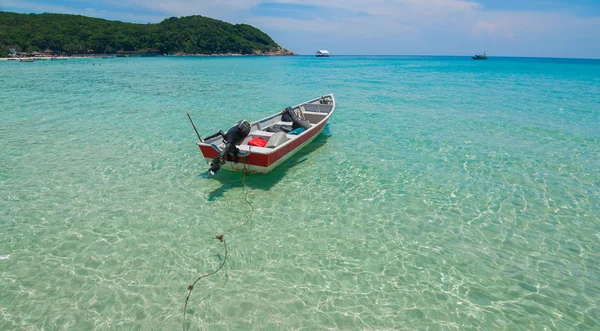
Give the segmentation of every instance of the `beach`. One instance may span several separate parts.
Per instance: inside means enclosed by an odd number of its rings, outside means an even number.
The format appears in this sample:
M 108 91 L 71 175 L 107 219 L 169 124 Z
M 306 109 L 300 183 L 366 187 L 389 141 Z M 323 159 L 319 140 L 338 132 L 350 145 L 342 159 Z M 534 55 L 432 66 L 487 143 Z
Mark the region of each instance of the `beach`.
M 188 304 L 187 329 L 279 330 L 516 329 L 600 329 L 600 130 L 600 60 L 499 58 L 473 62 L 470 57 L 354 56 L 234 57 L 182 57 L 116 58 L 98 63 L 101 59 L 23 63 L 2 62 L 0 133 L 0 329 L 77 329 L 180 330 L 187 287 L 199 276 L 217 269 L 226 255 L 215 235 L 245 222 L 252 208 L 244 201 L 245 194 L 255 210 L 249 224 L 225 235 L 228 251 L 227 262 L 221 271 L 198 282 Z M 202 136 L 224 131 L 242 119 L 255 120 L 326 93 L 334 93 L 338 106 L 321 136 L 268 175 L 244 175 L 223 171 L 213 178 L 196 145 L 197 138 L 185 114 L 189 112 Z

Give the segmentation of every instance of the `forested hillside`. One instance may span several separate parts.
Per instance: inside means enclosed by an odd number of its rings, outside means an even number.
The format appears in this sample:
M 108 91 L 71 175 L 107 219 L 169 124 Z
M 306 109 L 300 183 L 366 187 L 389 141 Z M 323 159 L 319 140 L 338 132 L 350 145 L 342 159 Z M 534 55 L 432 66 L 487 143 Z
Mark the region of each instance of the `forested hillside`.
M 103 53 L 113 53 L 119 51 L 135 51 L 145 49 L 155 49 L 161 53 L 216 54 L 234 53 L 247 54 L 257 54 L 274 53 L 284 55 L 290 53 L 279 46 L 266 34 L 258 29 L 246 24 L 232 24 L 201 16 L 175 17 L 169 18 L 157 24 L 138 24 L 107 20 L 76 15 L 58 14 L 22 14 L 0 11 L 0 53 L 5 52 L 5 46 L 9 45 L 16 46 L 17 51 L 42 51 L 47 49 L 64 52 L 69 54 L 86 52 Z

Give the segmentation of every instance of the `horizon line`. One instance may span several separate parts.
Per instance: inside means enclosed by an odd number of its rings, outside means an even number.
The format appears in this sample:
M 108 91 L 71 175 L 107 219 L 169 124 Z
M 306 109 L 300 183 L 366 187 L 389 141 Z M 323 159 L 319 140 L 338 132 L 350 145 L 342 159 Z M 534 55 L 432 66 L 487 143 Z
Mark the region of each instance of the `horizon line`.
M 417 54 L 330 54 L 329 58 L 330 57 L 343 56 L 394 56 L 417 57 L 472 57 L 473 54 L 453 55 L 449 54 L 447 55 Z M 488 55 L 488 59 L 493 58 L 517 58 L 540 59 L 569 59 L 592 60 L 600 60 L 600 57 L 595 58 L 573 57 L 563 57 L 541 56 L 528 56 L 508 55 L 504 55 L 492 56 Z M 313 52 L 312 54 L 295 54 L 298 56 L 316 56 Z

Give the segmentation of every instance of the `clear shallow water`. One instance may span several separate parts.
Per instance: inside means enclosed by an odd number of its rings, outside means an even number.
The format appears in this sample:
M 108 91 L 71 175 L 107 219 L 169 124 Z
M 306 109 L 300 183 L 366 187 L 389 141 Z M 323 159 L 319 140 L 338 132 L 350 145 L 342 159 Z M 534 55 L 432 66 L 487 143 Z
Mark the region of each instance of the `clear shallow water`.
M 13 62 L 0 62 L 0 294 L 0 329 L 140 329 L 171 330 L 181 328 L 186 288 L 199 275 L 216 269 L 224 257 L 223 246 L 213 236 L 244 221 L 251 208 L 245 203 L 241 174 L 223 172 L 209 179 L 185 112 L 189 111 L 204 136 L 244 119 L 254 119 L 323 94 L 334 92 L 339 106 L 326 130 L 314 143 L 270 174 L 248 176 L 249 198 L 256 209 L 251 225 L 226 235 L 229 257 L 223 271 L 198 283 L 189 301 L 188 329 L 510 329 L 599 329 L 600 321 L 600 61 L 529 59 L 491 59 L 487 62 L 456 58 L 382 57 L 285 58 L 171 58 Z

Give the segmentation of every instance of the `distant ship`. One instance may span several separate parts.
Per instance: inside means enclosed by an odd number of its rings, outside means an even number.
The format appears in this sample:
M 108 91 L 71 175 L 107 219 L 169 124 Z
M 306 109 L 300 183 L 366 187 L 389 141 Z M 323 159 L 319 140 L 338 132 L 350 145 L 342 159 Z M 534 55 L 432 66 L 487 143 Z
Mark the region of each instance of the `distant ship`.
M 476 55 L 471 58 L 474 60 L 486 60 L 488 59 L 485 51 L 482 55 Z
M 325 50 L 318 50 L 316 53 L 316 57 L 329 57 L 330 55 L 329 51 Z

